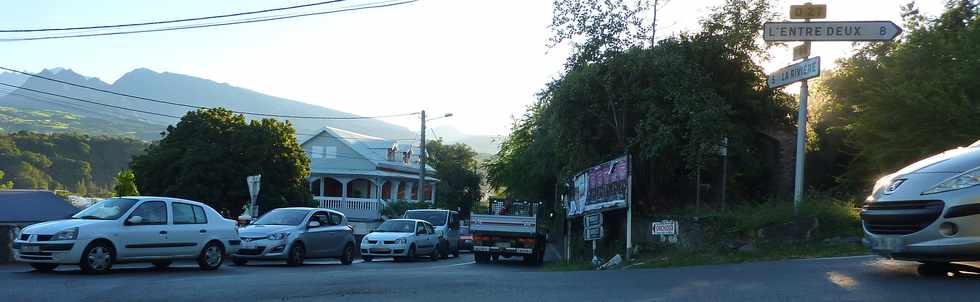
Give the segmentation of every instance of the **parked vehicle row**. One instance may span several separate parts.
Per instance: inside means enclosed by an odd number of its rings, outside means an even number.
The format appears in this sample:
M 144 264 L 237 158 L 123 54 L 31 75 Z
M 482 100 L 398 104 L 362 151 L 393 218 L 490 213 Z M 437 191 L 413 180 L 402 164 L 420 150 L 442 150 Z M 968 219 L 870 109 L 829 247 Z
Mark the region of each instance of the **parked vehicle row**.
M 13 244 L 15 259 L 41 271 L 50 271 L 61 265 L 78 265 L 85 273 L 106 273 L 117 263 L 148 262 L 159 268 L 166 268 L 176 260 L 194 259 L 203 270 L 218 269 L 228 257 L 235 265 L 245 265 L 251 260 L 281 260 L 290 265 L 302 265 L 305 259 L 335 258 L 345 265 L 352 264 L 358 247 L 353 231 L 345 215 L 337 211 L 319 208 L 286 208 L 274 209 L 241 229 L 235 221 L 223 218 L 217 211 L 202 203 L 183 199 L 159 197 L 123 197 L 103 200 L 67 219 L 31 225 L 21 230 Z M 419 210 L 406 213 L 405 218 L 388 220 L 361 240 L 360 251 L 365 262 L 378 257 L 392 257 L 397 261 L 411 260 L 422 255 L 433 260 L 459 254 L 459 221 L 456 212 L 444 210 Z

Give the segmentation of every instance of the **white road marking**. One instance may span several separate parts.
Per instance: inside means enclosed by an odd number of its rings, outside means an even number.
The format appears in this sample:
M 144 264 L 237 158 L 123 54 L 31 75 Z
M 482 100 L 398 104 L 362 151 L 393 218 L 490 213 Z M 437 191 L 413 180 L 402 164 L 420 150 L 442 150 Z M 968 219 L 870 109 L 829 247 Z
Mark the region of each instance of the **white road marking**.
M 460 263 L 456 264 L 446 265 L 446 267 L 450 267 L 466 265 L 475 264 L 475 261 L 471 261 L 471 262 L 464 263 Z

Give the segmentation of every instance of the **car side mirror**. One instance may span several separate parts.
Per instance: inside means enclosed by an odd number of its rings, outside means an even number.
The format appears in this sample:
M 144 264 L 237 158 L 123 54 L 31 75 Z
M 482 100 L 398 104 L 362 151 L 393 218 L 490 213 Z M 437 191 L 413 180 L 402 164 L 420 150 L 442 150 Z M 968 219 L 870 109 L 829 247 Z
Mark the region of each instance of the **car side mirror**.
M 140 216 L 133 216 L 126 220 L 126 224 L 129 225 L 134 225 L 139 224 L 142 222 L 143 218 Z
M 307 226 L 309 227 L 307 228 L 316 228 L 321 226 L 321 224 L 319 222 L 315 221 L 310 221 Z

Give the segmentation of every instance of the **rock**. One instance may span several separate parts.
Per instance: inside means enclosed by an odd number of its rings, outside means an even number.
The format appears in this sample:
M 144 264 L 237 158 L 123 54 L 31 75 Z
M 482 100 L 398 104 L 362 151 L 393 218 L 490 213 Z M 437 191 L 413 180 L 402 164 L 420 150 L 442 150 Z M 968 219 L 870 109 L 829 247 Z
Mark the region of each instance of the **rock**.
M 751 243 L 749 243 L 738 248 L 737 251 L 741 253 L 754 253 L 758 251 L 758 249 Z

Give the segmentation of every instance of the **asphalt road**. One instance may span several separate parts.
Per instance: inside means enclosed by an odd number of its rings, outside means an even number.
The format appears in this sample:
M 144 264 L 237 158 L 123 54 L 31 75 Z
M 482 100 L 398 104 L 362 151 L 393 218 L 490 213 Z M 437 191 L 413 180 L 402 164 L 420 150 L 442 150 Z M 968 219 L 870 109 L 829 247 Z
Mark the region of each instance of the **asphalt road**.
M 917 274 L 918 263 L 884 260 L 871 256 L 675 268 L 593 272 L 545 272 L 513 262 L 490 265 L 473 264 L 471 255 L 465 254 L 460 258 L 431 262 L 423 259 L 412 263 L 381 261 L 344 266 L 334 261 L 313 261 L 302 267 L 290 267 L 276 263 L 250 264 L 244 267 L 227 265 L 216 271 L 201 271 L 192 263 L 178 263 L 166 271 L 154 270 L 148 265 L 126 265 L 115 268 L 112 274 L 94 276 L 81 274 L 76 267 L 66 266 L 49 273 L 34 272 L 24 265 L 0 265 L 0 301 L 466 301 L 744 301 L 975 301 L 980 294 L 980 274 L 962 273 L 953 277 L 922 277 Z

